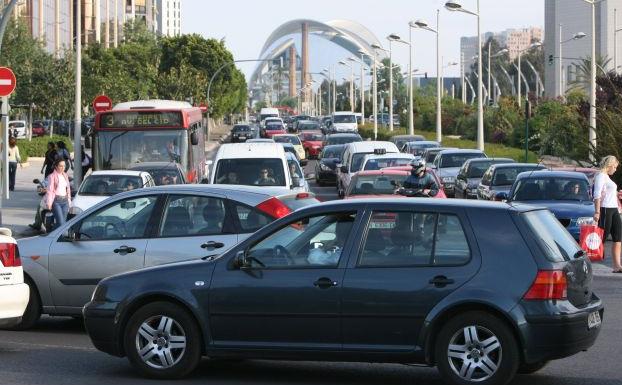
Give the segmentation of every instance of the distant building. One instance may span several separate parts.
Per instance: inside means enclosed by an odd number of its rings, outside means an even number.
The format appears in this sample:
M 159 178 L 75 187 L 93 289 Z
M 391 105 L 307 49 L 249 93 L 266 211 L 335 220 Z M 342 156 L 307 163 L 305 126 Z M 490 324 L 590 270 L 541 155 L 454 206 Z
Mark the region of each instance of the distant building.
M 167 36 L 177 36 L 181 35 L 181 0 L 156 0 L 156 8 L 158 11 L 156 19 L 157 21 L 157 30 L 160 35 Z
M 498 42 L 501 47 L 506 47 L 509 51 L 510 59 L 513 60 L 518 56 L 518 51 L 526 49 L 533 41 L 543 41 L 543 28 L 535 27 L 519 29 L 510 29 L 497 33 L 487 32 L 482 35 L 482 45 L 492 37 Z M 464 56 L 465 70 L 468 74 L 471 70 L 472 65 L 476 63 L 475 58 L 478 52 L 477 45 L 477 36 L 471 37 L 461 37 L 461 52 Z
M 560 97 L 559 43 L 560 39 L 559 29 L 562 24 L 562 41 L 570 39 L 579 31 L 588 34 L 584 39 L 572 40 L 563 44 L 562 81 L 562 90 L 564 94 L 578 78 L 578 58 L 589 58 L 591 54 L 591 6 L 583 1 L 545 0 L 545 88 L 545 94 L 550 97 Z M 622 27 L 622 0 L 608 0 L 596 4 L 596 56 L 609 59 L 609 63 L 605 66 L 607 71 L 612 70 L 614 66 L 614 30 Z M 614 12 L 617 8 L 619 16 L 618 27 L 614 26 Z M 622 36 L 618 38 L 618 51 L 622 51 Z M 554 63 L 549 66 L 549 58 L 552 54 Z

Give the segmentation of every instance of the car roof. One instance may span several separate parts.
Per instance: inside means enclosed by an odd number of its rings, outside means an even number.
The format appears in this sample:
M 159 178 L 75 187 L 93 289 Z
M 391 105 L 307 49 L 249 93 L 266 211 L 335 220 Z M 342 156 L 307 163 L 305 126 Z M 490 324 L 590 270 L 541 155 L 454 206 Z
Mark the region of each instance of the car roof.
M 501 162 L 508 161 L 508 163 L 516 164 L 515 160 L 514 160 L 510 158 L 487 158 L 481 157 L 483 158 L 476 158 L 468 159 L 465 163 L 471 164 L 474 163 L 487 162 L 485 163 L 492 162 Z
M 294 134 L 277 134 L 273 135 L 273 139 L 275 137 L 294 137 L 298 138 L 298 135 Z
M 393 159 L 414 159 L 414 156 L 410 154 L 406 153 L 388 153 L 384 154 L 367 154 L 365 157 L 366 160 L 375 159 L 386 159 L 384 158 Z
M 433 148 L 428 148 L 427 147 L 426 152 L 433 152 L 435 151 L 439 152 L 447 150 L 456 150 L 459 148 L 451 147 L 431 147 Z
M 484 154 L 484 152 L 480 150 L 474 149 L 448 149 L 444 150 L 441 150 L 438 155 L 440 156 L 444 155 L 461 154 Z
M 330 134 L 326 136 L 327 140 L 329 138 L 338 137 L 336 138 L 345 137 L 361 137 L 360 134 L 356 133 L 336 133 L 334 134 Z
M 436 141 L 431 141 L 426 140 L 422 141 L 411 141 L 406 143 L 410 146 L 415 146 L 432 144 L 436 144 L 440 146 L 440 145 L 441 144 Z
M 139 194 L 143 194 L 146 190 L 150 193 L 175 193 L 184 192 L 197 193 L 204 192 L 218 194 L 226 194 L 245 193 L 261 195 L 267 198 L 289 195 L 297 195 L 291 189 L 284 187 L 260 186 L 237 185 L 217 184 L 179 184 L 173 185 L 154 186 L 147 189 L 141 189 L 134 190 L 117 194 L 115 196 Z M 314 196 L 316 194 L 308 193 Z
M 568 178 L 577 179 L 588 180 L 585 174 L 580 172 L 564 171 L 552 171 L 544 169 L 546 170 L 529 171 L 520 173 L 517 177 L 517 179 L 532 179 L 545 177 L 550 178 Z
M 499 163 L 501 164 L 496 164 L 489 166 L 494 169 L 509 168 L 530 167 L 541 167 L 545 168 L 545 166 L 540 164 L 530 163 Z
M 411 174 L 409 170 L 390 169 L 386 168 L 388 169 L 374 170 L 370 170 L 360 171 L 354 174 L 354 175 L 361 176 L 371 176 L 392 175 L 406 175 Z
M 395 135 L 390 138 L 393 139 L 398 139 L 415 138 L 415 137 L 418 138 L 423 137 L 423 135 L 419 135 L 413 134 L 414 135 L 407 134 L 405 135 Z
M 88 176 L 108 175 L 112 175 L 133 176 L 141 176 L 146 171 L 136 170 L 103 170 L 99 171 L 92 171 L 90 175 Z
M 373 152 L 375 149 L 382 148 L 386 149 L 388 151 L 393 151 L 398 154 L 399 150 L 394 143 L 386 141 L 362 141 L 360 142 L 356 142 L 348 143 L 347 145 L 354 153 L 361 152 L 365 152 L 369 151 Z
M 222 144 L 219 149 L 217 155 L 217 159 L 255 158 L 274 158 L 283 157 L 285 151 L 283 148 L 283 144 L 279 143 L 235 143 L 233 144 L 230 143 L 226 144 Z

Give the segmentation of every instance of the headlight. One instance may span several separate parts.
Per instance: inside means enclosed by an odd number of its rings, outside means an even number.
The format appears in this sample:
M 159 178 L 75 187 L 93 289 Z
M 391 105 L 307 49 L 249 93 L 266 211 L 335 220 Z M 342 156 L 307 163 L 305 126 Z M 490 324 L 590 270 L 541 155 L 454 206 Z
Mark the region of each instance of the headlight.
M 445 183 L 453 183 L 455 179 L 454 177 L 443 177 L 442 180 Z
M 69 214 L 75 216 L 76 216 L 83 212 L 84 211 L 80 208 L 75 206 L 72 206 L 69 210 Z
M 330 167 L 328 167 L 328 166 L 324 164 L 320 164 L 320 169 L 324 171 L 331 171 Z
M 576 219 L 577 226 L 592 224 L 594 220 L 593 217 L 580 217 Z

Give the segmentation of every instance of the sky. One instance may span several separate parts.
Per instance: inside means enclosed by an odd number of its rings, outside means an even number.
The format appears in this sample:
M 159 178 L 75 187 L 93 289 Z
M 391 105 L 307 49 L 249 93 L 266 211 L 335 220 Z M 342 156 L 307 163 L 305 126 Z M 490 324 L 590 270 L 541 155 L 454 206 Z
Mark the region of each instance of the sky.
M 445 0 L 315 0 L 311 1 L 305 0 L 226 0 L 217 2 L 213 0 L 182 0 L 182 33 L 197 33 L 207 38 L 224 39 L 235 59 L 256 59 L 260 54 L 261 48 L 271 33 L 282 24 L 290 20 L 303 18 L 324 21 L 339 19 L 353 20 L 365 26 L 388 48 L 386 36 L 395 32 L 407 41 L 409 30 L 408 24 L 410 20 L 425 19 L 431 27 L 436 27 L 436 10 L 440 8 L 440 35 L 441 53 L 445 63 L 460 61 L 460 36 L 476 36 L 477 18 L 464 13 L 447 11 L 444 7 Z M 544 0 L 480 0 L 481 14 L 481 33 L 491 31 L 496 32 L 511 28 L 544 27 Z M 436 45 L 435 34 L 422 30 L 412 30 L 414 54 L 413 67 L 434 76 L 436 69 Z M 310 42 L 310 60 L 311 72 L 316 72 L 349 56 L 348 52 L 314 37 Z M 408 45 L 393 44 L 393 61 L 406 70 L 409 58 Z M 249 78 L 257 64 L 244 63 L 238 66 Z M 476 11 L 477 0 L 462 0 L 464 9 Z M 350 76 L 350 69 L 343 66 L 336 66 L 338 78 Z M 459 66 L 446 68 L 444 76 L 459 76 Z

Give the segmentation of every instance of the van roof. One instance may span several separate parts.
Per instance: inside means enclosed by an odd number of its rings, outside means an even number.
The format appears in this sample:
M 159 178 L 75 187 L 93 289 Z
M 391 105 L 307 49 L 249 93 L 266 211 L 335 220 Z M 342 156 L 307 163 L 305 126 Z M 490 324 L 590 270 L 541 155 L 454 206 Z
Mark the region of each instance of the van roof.
M 236 143 L 234 144 L 222 144 L 219 149 L 217 155 L 217 159 L 256 158 L 285 158 L 285 151 L 282 145 L 278 143 Z
M 356 142 L 348 143 L 347 145 L 351 151 L 355 153 L 364 152 L 373 152 L 377 148 L 383 148 L 387 150 L 387 152 L 392 151 L 396 153 L 399 153 L 397 146 L 393 143 L 385 141 L 364 141 L 360 142 Z

